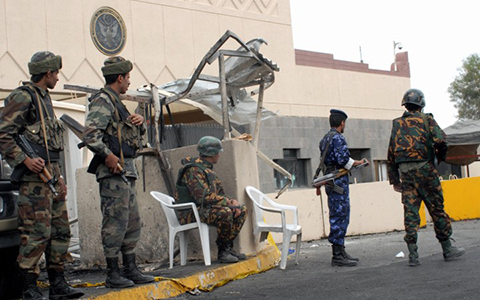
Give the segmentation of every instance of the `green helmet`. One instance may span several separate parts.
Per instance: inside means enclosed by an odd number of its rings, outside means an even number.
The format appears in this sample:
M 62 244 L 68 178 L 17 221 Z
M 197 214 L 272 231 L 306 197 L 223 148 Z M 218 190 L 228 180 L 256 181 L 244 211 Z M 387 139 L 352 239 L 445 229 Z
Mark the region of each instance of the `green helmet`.
M 204 156 L 209 157 L 217 155 L 218 153 L 223 151 L 222 145 L 220 140 L 218 138 L 210 136 L 203 136 L 199 141 L 197 145 L 197 149 L 201 156 Z
M 402 104 L 401 105 L 403 106 L 408 103 L 414 104 L 419 106 L 423 108 L 426 104 L 425 102 L 425 98 L 423 92 L 417 89 L 409 89 L 404 95 L 402 100 Z

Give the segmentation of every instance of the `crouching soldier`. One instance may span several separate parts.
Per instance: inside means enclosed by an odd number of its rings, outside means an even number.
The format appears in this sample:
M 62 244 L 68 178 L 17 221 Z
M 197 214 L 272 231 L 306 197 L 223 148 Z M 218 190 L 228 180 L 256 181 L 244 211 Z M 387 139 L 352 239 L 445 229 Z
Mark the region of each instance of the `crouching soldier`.
M 217 227 L 217 232 L 218 260 L 222 263 L 234 263 L 240 260 L 246 259 L 245 254 L 237 253 L 233 248 L 233 244 L 245 221 L 247 212 L 245 205 L 240 205 L 238 201 L 226 195 L 221 182 L 212 168 L 218 161 L 223 150 L 220 140 L 214 137 L 206 136 L 200 139 L 197 146 L 200 157 L 193 158 L 189 157 L 182 160 L 183 167 L 179 171 L 176 184 L 177 190 L 176 203 L 183 203 L 192 202 L 196 204 L 200 216 L 201 222 Z M 185 224 L 195 222 L 194 213 L 190 210 L 179 211 L 180 224 Z

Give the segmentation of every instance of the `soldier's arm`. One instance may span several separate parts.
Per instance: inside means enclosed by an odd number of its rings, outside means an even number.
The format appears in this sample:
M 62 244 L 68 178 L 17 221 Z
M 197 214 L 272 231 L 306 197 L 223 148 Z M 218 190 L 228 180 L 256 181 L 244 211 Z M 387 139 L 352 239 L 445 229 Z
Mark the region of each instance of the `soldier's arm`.
M 396 140 L 396 133 L 397 129 L 394 122 L 392 129 L 387 155 L 387 172 L 390 184 L 395 185 L 401 184 L 400 183 L 400 179 L 398 167 L 396 163 L 395 162 L 394 152 Z
M 89 107 L 89 112 L 86 119 L 85 123 L 84 136 L 83 138 L 86 145 L 91 151 L 101 156 L 105 157 L 112 153 L 111 151 L 103 141 L 104 134 L 106 129 L 113 118 L 113 114 L 114 108 L 112 104 L 104 98 L 98 97 L 92 100 Z
M 354 165 L 355 161 L 350 157 L 350 153 L 348 149 L 348 146 L 344 138 L 339 135 L 337 135 L 333 137 L 331 146 L 336 160 L 339 165 L 348 170 L 350 170 L 353 165 Z
M 9 100 L 0 116 L 0 151 L 12 168 L 23 162 L 27 157 L 26 155 L 16 143 L 13 137 L 15 134 L 19 133 L 20 129 L 27 123 L 26 119 L 28 115 L 29 109 L 32 103 L 30 95 L 24 91 L 14 91 L 9 98 Z
M 223 196 L 216 194 L 210 187 L 207 180 L 204 172 L 196 167 L 190 167 L 185 173 L 183 177 L 183 181 L 189 189 L 190 193 L 195 200 L 196 203 L 200 204 L 203 197 L 205 194 L 204 202 L 213 205 L 227 205 L 227 199 Z
M 428 114 L 428 118 L 430 129 L 432 133 L 432 137 L 437 158 L 441 161 L 445 161 L 447 154 L 448 147 L 447 144 L 446 139 L 446 135 L 442 129 L 440 127 L 434 118 L 432 114 Z

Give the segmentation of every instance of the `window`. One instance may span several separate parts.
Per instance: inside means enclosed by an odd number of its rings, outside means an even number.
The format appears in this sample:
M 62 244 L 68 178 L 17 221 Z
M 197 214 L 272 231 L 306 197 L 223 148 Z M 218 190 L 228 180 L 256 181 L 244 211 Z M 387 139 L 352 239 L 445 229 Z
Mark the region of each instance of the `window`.
M 374 160 L 375 172 L 375 177 L 376 181 L 388 181 L 387 165 L 387 161 L 381 160 L 376 160 L 375 162 Z
M 283 159 L 275 159 L 274 162 L 278 164 L 292 175 L 293 182 L 290 188 L 308 187 L 306 168 L 309 159 L 299 159 L 298 156 L 299 149 L 283 149 Z M 287 178 L 278 171 L 274 170 L 274 174 L 276 189 L 280 189 L 287 183 Z

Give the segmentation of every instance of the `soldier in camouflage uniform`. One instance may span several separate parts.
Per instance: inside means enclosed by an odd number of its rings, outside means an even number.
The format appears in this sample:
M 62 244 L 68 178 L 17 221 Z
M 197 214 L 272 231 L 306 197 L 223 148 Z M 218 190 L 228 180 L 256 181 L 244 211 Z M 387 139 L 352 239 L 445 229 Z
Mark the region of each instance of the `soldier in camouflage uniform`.
M 212 166 L 218 162 L 220 154 L 223 150 L 220 140 L 214 137 L 206 136 L 200 139 L 197 146 L 200 157 L 188 157 L 182 160 L 183 167 L 179 171 L 176 185 L 177 189 L 176 202 L 181 203 L 192 202 L 196 204 L 202 222 L 217 227 L 217 232 L 218 260 L 223 263 L 232 263 L 246 259 L 245 254 L 237 253 L 233 248 L 233 244 L 235 239 L 239 233 L 246 219 L 247 210 L 245 205 L 240 205 L 238 201 L 226 195 L 221 182 L 216 175 Z M 179 211 L 178 216 L 181 224 L 187 224 L 195 221 L 193 212 L 190 209 L 185 211 Z
M 66 283 L 64 276 L 64 265 L 70 240 L 70 228 L 66 203 L 66 185 L 60 171 L 60 153 L 63 149 L 63 126 L 54 114 L 52 103 L 48 90 L 54 88 L 58 80 L 58 75 L 62 65 L 62 58 L 47 51 L 34 53 L 28 65 L 31 81 L 26 83 L 12 92 L 5 101 L 5 107 L 0 117 L 0 151 L 13 168 L 15 173 L 22 174 L 14 180 L 19 182 L 18 214 L 19 228 L 21 239 L 18 260 L 19 267 L 23 278 L 22 299 L 45 299 L 36 284 L 40 271 L 38 264 L 40 257 L 45 253 L 48 275 L 50 283 L 49 298 L 54 299 L 78 298 L 84 294 L 73 288 Z M 18 135 L 23 135 L 34 150 L 39 154 L 39 158 L 31 158 L 18 146 L 16 139 Z M 41 180 L 38 173 L 42 172 L 45 167 L 58 181 L 53 185 L 58 194 L 57 196 L 50 190 L 48 185 Z
M 450 261 L 464 254 L 464 249 L 452 246 L 450 237 L 452 233 L 451 221 L 448 215 L 444 210 L 444 202 L 442 189 L 438 174 L 434 164 L 436 158 L 441 161 L 445 159 L 447 151 L 446 136 L 435 120 L 432 114 L 424 114 L 422 111 L 425 105 L 424 95 L 420 90 L 410 89 L 404 95 L 402 103 L 407 110 L 402 116 L 394 120 L 388 150 L 388 173 L 390 184 L 394 185 L 394 190 L 402 193 L 402 202 L 404 206 L 404 221 L 406 234 L 404 238 L 409 250 L 409 266 L 418 266 L 420 263 L 418 259 L 417 234 L 420 222 L 419 209 L 423 200 L 433 220 L 436 237 L 442 245 L 444 261 Z
M 351 257 L 345 250 L 344 241 L 349 223 L 350 212 L 349 193 L 349 178 L 347 174 L 334 180 L 332 184 L 327 184 L 326 191 L 328 198 L 330 228 L 329 241 L 332 245 L 332 266 L 356 266 L 359 259 Z M 331 129 L 320 142 L 319 146 L 321 154 L 325 156 L 324 162 L 325 168 L 325 175 L 341 168 L 349 170 L 353 167 L 368 161 L 364 158 L 363 160 L 354 160 L 351 158 L 347 143 L 343 135 L 347 114 L 341 110 L 331 109 L 329 120 Z
M 138 114 L 130 114 L 118 95 L 126 93 L 130 84 L 130 72 L 133 67 L 131 62 L 121 57 L 111 57 L 105 60 L 102 72 L 107 85 L 90 98 L 89 110 L 86 120 L 84 135 L 84 141 L 86 145 L 95 155 L 89 167 L 89 173 L 96 173 L 101 199 L 101 208 L 103 216 L 101 232 L 103 248 L 107 264 L 107 271 L 106 286 L 113 288 L 131 287 L 135 284 L 153 282 L 155 277 L 142 274 L 136 266 L 134 250 L 140 237 L 141 223 L 136 197 L 135 182 L 138 176 L 134 159 L 136 152 L 140 145 L 140 136 L 145 133 L 144 118 Z M 123 272 L 119 271 L 118 256 L 121 251 L 123 255 Z M 121 171 L 126 181 L 121 176 Z

